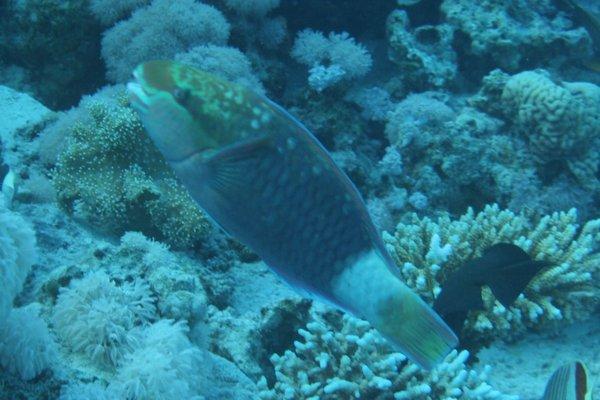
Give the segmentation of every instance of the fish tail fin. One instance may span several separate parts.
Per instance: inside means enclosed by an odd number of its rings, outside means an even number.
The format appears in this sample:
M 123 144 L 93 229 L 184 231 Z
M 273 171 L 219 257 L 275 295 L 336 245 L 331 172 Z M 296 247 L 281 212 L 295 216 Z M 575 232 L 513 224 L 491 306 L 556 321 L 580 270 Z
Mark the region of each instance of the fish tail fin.
M 458 343 L 457 337 L 441 318 L 421 298 L 402 282 L 394 272 L 387 258 L 378 251 L 370 251 L 361 255 L 338 276 L 332 282 L 332 293 L 338 305 L 368 320 L 377 330 L 410 359 L 425 369 L 430 369 L 443 360 Z
M 430 369 L 442 361 L 458 344 L 458 340 L 455 334 L 437 314 L 416 294 L 402 284 L 401 290 L 386 301 L 380 304 L 375 324 L 377 329 L 385 336 L 389 338 L 409 359 L 426 369 Z

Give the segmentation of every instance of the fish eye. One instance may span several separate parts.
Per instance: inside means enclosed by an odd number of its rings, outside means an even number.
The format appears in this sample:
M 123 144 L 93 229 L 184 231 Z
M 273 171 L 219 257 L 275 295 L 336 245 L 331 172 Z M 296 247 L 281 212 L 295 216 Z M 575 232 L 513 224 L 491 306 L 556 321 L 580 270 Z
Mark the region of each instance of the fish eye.
M 185 107 L 189 99 L 190 95 L 190 90 L 186 88 L 177 88 L 172 92 L 173 97 L 177 103 Z

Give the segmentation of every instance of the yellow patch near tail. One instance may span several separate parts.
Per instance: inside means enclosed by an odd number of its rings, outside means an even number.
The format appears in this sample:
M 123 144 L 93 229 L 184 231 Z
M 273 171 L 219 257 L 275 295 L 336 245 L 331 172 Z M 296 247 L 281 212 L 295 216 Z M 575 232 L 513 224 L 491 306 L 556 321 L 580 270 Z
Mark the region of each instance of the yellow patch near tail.
M 430 369 L 443 360 L 448 353 L 457 345 L 458 339 L 451 330 L 433 310 L 413 292 L 388 268 L 385 258 L 375 251 L 370 251 L 362 256 L 340 274 L 332 283 L 332 290 L 338 301 L 353 313 L 370 321 L 373 326 L 405 355 L 423 368 Z

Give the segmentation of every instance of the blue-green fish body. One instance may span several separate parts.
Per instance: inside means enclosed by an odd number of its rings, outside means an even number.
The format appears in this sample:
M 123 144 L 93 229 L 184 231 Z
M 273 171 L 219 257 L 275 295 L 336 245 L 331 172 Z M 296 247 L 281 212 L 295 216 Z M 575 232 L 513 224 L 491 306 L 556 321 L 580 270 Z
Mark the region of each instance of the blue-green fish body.
M 335 164 L 327 152 L 305 127 L 274 103 L 244 88 L 193 68 L 167 61 L 153 61 L 139 66 L 134 73 L 136 81 L 128 85 L 133 105 L 138 111 L 149 134 L 172 168 L 199 206 L 228 233 L 251 248 L 274 270 L 295 288 L 366 319 L 405 354 L 424 367 L 431 367 L 442 359 L 456 344 L 456 337 L 438 316 L 393 273 L 393 265 L 354 185 Z

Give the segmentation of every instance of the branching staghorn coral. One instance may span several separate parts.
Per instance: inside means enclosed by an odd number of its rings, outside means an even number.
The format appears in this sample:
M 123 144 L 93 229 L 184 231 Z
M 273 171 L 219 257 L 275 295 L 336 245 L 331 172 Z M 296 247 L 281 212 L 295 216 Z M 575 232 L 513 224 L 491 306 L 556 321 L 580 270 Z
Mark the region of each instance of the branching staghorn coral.
M 457 269 L 472 258 L 481 256 L 485 249 L 496 243 L 509 242 L 521 247 L 534 259 L 548 261 L 552 265 L 536 275 L 516 301 L 508 308 L 501 305 L 486 286 L 482 291 L 485 310 L 471 312 L 463 328 L 463 339 L 476 341 L 515 337 L 527 328 L 543 329 L 552 326 L 558 321 L 571 321 L 583 319 L 589 316 L 600 302 L 600 257 L 598 253 L 600 236 L 600 219 L 592 220 L 580 227 L 577 222 L 576 209 L 545 216 L 535 223 L 523 215 L 500 209 L 497 205 L 488 205 L 479 214 L 470 209 L 456 221 L 445 215 L 436 221 L 411 215 L 408 222 L 399 224 L 394 235 L 384 234 L 386 245 L 400 268 L 400 272 L 405 282 L 431 303 L 439 293 L 448 274 Z
M 442 364 L 428 372 L 407 361 L 404 355 L 393 351 L 386 340 L 377 333 L 368 323 L 345 314 L 342 319 L 336 314 L 332 323 L 318 320 L 308 323 L 306 328 L 297 331 L 304 340 L 294 342 L 295 349 L 286 351 L 282 356 L 274 354 L 270 359 L 275 368 L 276 382 L 270 390 L 267 386 L 266 378 L 262 378 L 258 385 L 261 390 L 259 397 L 263 400 L 287 399 L 302 400 L 336 400 L 356 398 L 364 398 L 380 400 L 395 399 L 427 400 L 432 399 L 469 399 L 473 400 L 496 399 L 509 400 L 515 397 L 501 394 L 486 383 L 489 366 L 479 372 L 469 369 L 464 365 L 469 355 L 467 351 L 453 351 Z

